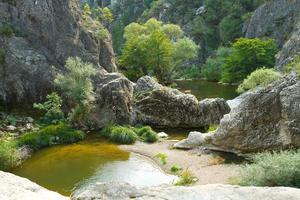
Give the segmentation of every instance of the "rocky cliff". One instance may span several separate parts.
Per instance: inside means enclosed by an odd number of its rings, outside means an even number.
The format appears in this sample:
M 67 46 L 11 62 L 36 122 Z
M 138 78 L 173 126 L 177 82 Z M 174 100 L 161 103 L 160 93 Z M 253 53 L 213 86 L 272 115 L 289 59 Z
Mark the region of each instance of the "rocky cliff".
M 60 71 L 68 57 L 75 56 L 81 57 L 85 61 L 89 61 L 100 67 L 100 65 L 109 72 L 117 71 L 114 61 L 114 55 L 109 38 L 105 39 L 100 39 L 96 37 L 84 28 L 77 0 L 22 0 L 14 1 L 0 0 L 0 48 L 1 52 L 0 73 L 0 102 L 4 104 L 29 103 L 42 99 L 48 91 L 53 89 L 53 74 L 55 73 L 54 66 Z
M 277 41 L 278 45 L 281 50 L 277 56 L 277 67 L 281 68 L 288 62 L 293 59 L 294 56 L 300 53 L 300 0 L 274 0 L 272 1 L 268 1 L 257 9 L 254 13 L 249 23 L 246 28 L 246 32 L 245 36 L 251 38 L 257 37 L 261 38 L 265 37 L 269 37 L 273 38 Z

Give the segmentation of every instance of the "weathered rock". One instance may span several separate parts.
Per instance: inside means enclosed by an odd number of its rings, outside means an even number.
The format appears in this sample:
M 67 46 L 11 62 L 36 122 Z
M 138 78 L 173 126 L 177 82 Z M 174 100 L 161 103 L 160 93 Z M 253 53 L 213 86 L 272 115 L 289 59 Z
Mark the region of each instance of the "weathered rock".
M 166 133 L 164 132 L 160 132 L 158 133 L 157 134 L 158 138 L 167 138 L 170 136 Z
M 17 128 L 15 126 L 11 125 L 4 127 L 4 131 L 11 132 L 13 132 L 17 130 Z
M 206 144 L 212 141 L 212 136 L 213 132 L 204 134 L 205 133 L 197 132 L 190 132 L 188 136 L 188 138 L 184 139 L 173 145 L 174 148 L 181 149 L 192 149 L 199 146 L 199 144 Z
M 186 127 L 190 128 L 207 126 L 213 124 L 218 124 L 223 115 L 229 112 L 230 109 L 225 100 L 220 98 L 214 99 L 206 99 L 199 102 L 194 95 L 185 94 L 175 89 L 164 87 L 155 82 L 151 77 L 142 77 L 137 83 L 135 87 L 133 108 L 132 115 L 132 120 L 133 124 L 148 124 L 157 127 Z
M 32 182 L 27 179 L 19 177 L 9 173 L 1 172 L 0 170 L 0 199 L 3 200 L 66 200 L 69 198 L 63 196 L 59 194 L 48 190 Z
M 95 82 L 96 90 L 96 103 L 94 112 L 90 115 L 90 122 L 94 124 L 91 125 L 96 128 L 101 128 L 110 123 L 126 124 L 130 123 L 132 106 L 133 90 L 133 83 L 131 82 L 125 77 L 121 74 L 117 73 L 107 73 L 103 71 L 98 73 L 97 78 Z
M 274 0 L 272 1 L 268 1 L 258 8 L 254 13 L 249 23 L 246 28 L 246 32 L 245 36 L 250 38 L 254 38 L 259 37 L 259 38 L 270 37 L 275 39 L 282 50 L 278 54 L 276 64 L 278 68 L 282 68 L 287 62 L 300 52 L 299 24 L 300 20 L 300 1 L 296 0 Z
M 212 142 L 215 146 L 228 150 L 234 150 L 243 153 L 257 152 L 265 150 L 273 150 L 284 149 L 292 147 L 300 147 L 300 81 L 298 76 L 294 72 L 264 89 L 259 89 L 255 91 L 247 93 L 239 105 L 235 108 L 233 108 L 229 114 L 225 115 L 221 122 L 219 127 L 213 135 Z
M 53 84 L 54 72 L 52 65 L 58 67 L 61 71 L 67 58 L 76 56 L 80 57 L 85 61 L 91 62 L 96 66 L 100 65 L 109 72 L 116 72 L 116 66 L 114 62 L 114 55 L 110 38 L 104 39 L 97 37 L 85 28 L 77 0 L 67 0 L 63 1 L 59 0 L 19 0 L 14 3 L 0 2 L 0 26 L 3 24 L 9 24 L 13 26 L 16 31 L 15 37 L 0 37 L 0 48 L 5 49 L 5 62 L 0 64 L 0 102 L 5 104 L 24 103 L 32 104 L 32 102 L 39 101 L 46 96 L 49 91 L 53 90 Z
M 265 187 L 243 187 L 228 185 L 207 185 L 187 187 L 171 186 L 162 186 L 141 188 L 123 183 L 96 183 L 82 190 L 75 191 L 71 198 L 73 200 L 127 200 L 131 199 L 142 200 L 217 200 L 281 200 L 285 199 L 292 200 L 300 200 L 300 189 L 281 187 L 275 187 L 271 188 Z

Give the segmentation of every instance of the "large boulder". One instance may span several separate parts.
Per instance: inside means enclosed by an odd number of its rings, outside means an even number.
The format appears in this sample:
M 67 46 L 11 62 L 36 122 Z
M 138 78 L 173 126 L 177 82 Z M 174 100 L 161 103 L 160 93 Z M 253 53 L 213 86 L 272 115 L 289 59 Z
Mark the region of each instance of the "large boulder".
M 83 189 L 75 191 L 71 198 L 73 200 L 107 200 L 111 199 L 118 200 L 128 200 L 130 199 L 143 200 L 215 200 L 281 200 L 285 199 L 292 200 L 299 200 L 300 194 L 300 190 L 295 188 L 279 187 L 267 188 L 269 187 L 243 187 L 228 185 L 204 185 L 188 187 L 170 186 L 161 186 L 141 188 L 124 183 L 96 183 Z
M 132 123 L 148 124 L 157 127 L 169 127 L 194 128 L 207 126 L 213 124 L 218 124 L 223 115 L 228 113 L 230 109 L 228 105 L 224 99 L 217 98 L 215 99 L 206 99 L 199 102 L 195 96 L 189 94 L 185 94 L 175 89 L 164 87 L 156 82 L 150 77 L 146 76 L 139 79 L 135 85 L 132 115 Z
M 84 21 L 83 21 L 77 0 L 19 0 L 17 1 L 0 1 L 0 29 L 7 29 L 7 25 L 11 26 L 14 31 L 13 36 L 9 35 L 1 35 L 0 40 L 0 44 L 1 56 L 5 58 L 0 64 L 0 102 L 4 104 L 22 103 L 39 101 L 48 92 L 53 89 L 53 66 L 58 67 L 58 70 L 62 70 L 66 60 L 69 57 L 80 57 L 85 61 L 92 62 L 96 67 L 101 66 L 109 72 L 116 72 L 116 67 L 114 60 L 114 55 L 110 38 L 99 38 L 84 26 Z
M 90 120 L 91 124 L 95 129 L 102 128 L 108 124 L 113 123 L 124 124 L 128 124 L 130 123 L 132 107 L 133 95 L 133 83 L 121 74 L 117 73 L 108 73 L 103 70 L 99 71 L 96 77 L 94 85 L 96 90 L 95 91 L 96 97 L 95 108 L 90 116 Z
M 56 193 L 48 190 L 32 182 L 27 179 L 16 176 L 12 174 L 0 171 L 0 199 L 3 200 L 57 200 L 66 200 L 70 198 L 68 198 Z
M 300 53 L 299 23 L 300 21 L 300 1 L 296 0 L 274 0 L 272 1 L 267 1 L 255 11 L 250 21 L 245 28 L 245 36 L 250 38 L 254 38 L 258 37 L 261 38 L 270 37 L 276 40 L 278 45 L 282 49 L 277 56 L 276 66 L 281 69 L 284 65 L 290 61 L 294 56 Z
M 219 127 L 213 135 L 211 143 L 216 146 L 225 150 L 233 150 L 237 152 L 246 153 L 258 152 L 265 150 L 273 150 L 284 149 L 294 147 L 300 147 L 300 81 L 298 75 L 293 73 L 263 89 L 259 89 L 255 91 L 249 92 L 245 95 L 239 105 L 231 110 L 229 114 L 225 115 L 221 122 Z

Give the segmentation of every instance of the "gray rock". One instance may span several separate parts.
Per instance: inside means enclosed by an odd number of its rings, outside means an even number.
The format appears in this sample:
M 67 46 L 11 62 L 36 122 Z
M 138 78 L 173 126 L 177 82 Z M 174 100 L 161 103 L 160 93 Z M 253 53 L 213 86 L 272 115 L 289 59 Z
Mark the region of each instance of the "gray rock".
M 3 129 L 8 132 L 13 132 L 17 130 L 17 128 L 15 126 L 11 125 L 7 126 Z
M 212 99 L 206 99 L 199 102 L 194 95 L 185 94 L 175 89 L 168 88 L 158 84 L 151 77 L 142 77 L 137 83 L 135 87 L 132 117 L 132 124 L 147 124 L 156 127 L 180 127 L 184 128 L 201 127 L 213 124 L 218 124 L 223 115 L 229 112 L 230 109 L 225 100 L 220 98 Z
M 270 37 L 275 39 L 280 48 L 282 49 L 277 56 L 277 60 L 276 62 L 277 68 L 281 69 L 287 63 L 296 55 L 300 53 L 300 40 L 299 36 L 300 20 L 300 1 L 296 0 L 274 0 L 272 1 L 268 1 L 258 8 L 254 13 L 249 23 L 246 28 L 246 32 L 245 36 L 251 38 L 259 38 Z
M 16 176 L 12 174 L 0 171 L 0 199 L 3 200 L 66 200 L 70 198 L 64 197 L 63 196 L 57 193 L 48 190 L 32 182 L 27 179 Z
M 6 53 L 5 58 L 5 63 L 0 64 L 0 102 L 5 104 L 14 105 L 17 103 L 30 105 L 34 102 L 42 101 L 48 92 L 53 90 L 54 66 L 63 71 L 66 59 L 69 57 L 80 57 L 85 61 L 91 62 L 96 66 L 102 67 L 109 72 L 114 72 L 117 70 L 114 61 L 114 53 L 112 47 L 110 38 L 105 39 L 97 38 L 83 26 L 84 23 L 82 19 L 78 3 L 76 0 L 67 0 L 63 1 L 59 0 L 19 0 L 14 4 L 0 2 L 0 24 L 6 23 L 10 24 L 17 30 L 16 37 L 9 38 L 5 37 L 0 37 L 0 48 L 4 49 Z
M 243 187 L 228 185 L 201 185 L 189 187 L 169 186 L 162 186 L 141 188 L 123 183 L 97 183 L 84 188 L 85 189 L 75 191 L 71 198 L 73 200 L 127 200 L 131 199 L 142 200 L 195 200 L 199 199 L 204 200 L 281 200 L 285 199 L 292 200 L 300 200 L 300 189 L 283 187 L 275 187 L 271 188 L 267 187 Z
M 214 145 L 225 150 L 234 150 L 238 152 L 244 153 L 259 152 L 265 150 L 273 150 L 284 149 L 292 147 L 300 147 L 300 81 L 298 76 L 294 73 L 293 73 L 263 89 L 259 89 L 243 96 L 243 99 L 241 103 L 222 119 L 219 127 L 213 135 L 212 142 Z
M 164 132 L 160 132 L 158 133 L 157 134 L 158 138 L 167 138 L 170 136 L 166 133 Z
M 200 132 L 190 132 L 187 138 L 173 145 L 174 148 L 181 149 L 192 149 L 199 146 L 199 144 L 206 144 L 210 142 L 211 142 L 213 132 L 204 134 Z

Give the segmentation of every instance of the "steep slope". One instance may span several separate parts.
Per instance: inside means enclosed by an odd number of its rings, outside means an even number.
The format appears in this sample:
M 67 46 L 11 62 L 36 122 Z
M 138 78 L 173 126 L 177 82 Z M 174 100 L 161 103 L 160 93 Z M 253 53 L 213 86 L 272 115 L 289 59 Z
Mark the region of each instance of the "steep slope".
M 4 104 L 31 103 L 39 100 L 43 98 L 47 92 L 53 88 L 53 75 L 55 71 L 52 66 L 55 66 L 61 69 L 68 57 L 73 56 L 81 57 L 85 61 L 93 62 L 97 66 L 102 66 L 109 72 L 117 71 L 114 61 L 110 38 L 105 39 L 97 38 L 89 31 L 84 28 L 82 19 L 77 0 L 22 0 L 14 1 L 0 0 L 0 45 L 2 60 L 0 63 L 0 101 Z

